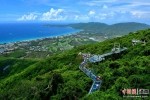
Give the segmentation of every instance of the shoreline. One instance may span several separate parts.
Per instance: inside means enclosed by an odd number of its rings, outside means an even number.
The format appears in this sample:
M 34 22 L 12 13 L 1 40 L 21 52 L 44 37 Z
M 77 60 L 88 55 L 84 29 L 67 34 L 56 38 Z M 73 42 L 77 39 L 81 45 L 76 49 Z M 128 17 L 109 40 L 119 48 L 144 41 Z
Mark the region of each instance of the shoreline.
M 29 39 L 17 40 L 12 41 L 0 42 L 0 45 L 14 43 L 25 42 L 29 42 L 39 40 L 48 39 L 57 38 L 65 36 L 77 34 L 79 32 L 84 31 L 82 30 L 77 30 L 73 32 L 71 32 L 63 33 L 59 35 L 50 36 L 44 37 L 30 38 Z

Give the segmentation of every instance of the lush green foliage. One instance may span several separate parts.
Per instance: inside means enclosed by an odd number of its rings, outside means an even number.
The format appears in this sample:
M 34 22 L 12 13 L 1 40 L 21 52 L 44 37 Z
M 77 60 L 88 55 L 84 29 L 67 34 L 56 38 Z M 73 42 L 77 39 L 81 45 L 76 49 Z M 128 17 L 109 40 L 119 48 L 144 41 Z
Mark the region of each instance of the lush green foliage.
M 135 31 L 140 30 L 150 28 L 150 25 L 139 23 L 130 22 L 128 23 L 121 23 L 115 24 L 105 28 L 106 29 L 103 29 L 102 33 L 104 33 L 110 35 L 124 35 L 130 32 L 137 32 Z
M 50 25 L 48 24 L 44 26 L 48 26 L 53 27 L 55 26 L 60 27 L 64 27 L 68 26 L 72 27 L 76 29 L 83 29 L 81 30 L 96 32 L 96 31 L 100 33 L 98 34 L 105 34 L 109 36 L 121 35 L 121 36 L 129 33 L 130 32 L 136 32 L 137 30 L 141 30 L 145 29 L 150 28 L 150 25 L 139 23 L 132 22 L 124 23 L 119 23 L 111 25 L 108 25 L 104 23 L 94 22 L 90 22 L 88 23 L 78 23 L 74 24 L 62 25 Z
M 115 35 L 124 35 L 130 32 L 137 32 L 135 31 L 140 30 L 150 28 L 150 26 L 146 24 L 138 23 L 131 22 L 127 23 L 120 23 L 111 25 L 103 24 L 105 23 L 89 22 L 91 23 L 86 23 L 72 24 L 68 25 L 70 26 L 77 29 L 89 30 L 98 31 L 101 33 L 114 36 Z
M 10 69 L 6 70 L 8 74 L 5 78 L 1 72 L 0 89 L 0 99 L 3 100 L 33 100 L 75 100 L 81 99 L 82 100 L 118 100 L 127 99 L 122 97 L 121 91 L 125 88 L 141 88 L 150 89 L 150 77 L 149 79 L 150 73 L 150 29 L 146 30 L 142 30 L 135 33 L 131 33 L 125 36 L 112 39 L 102 42 L 85 45 L 78 47 L 66 52 L 61 53 L 39 61 L 28 60 L 24 59 L 20 59 L 20 60 L 12 58 L 1 58 L 0 63 L 1 61 L 0 65 L 1 71 L 5 66 L 10 65 Z M 90 95 L 87 94 L 92 84 L 91 79 L 87 77 L 84 73 L 79 70 L 78 66 L 83 60 L 81 56 L 78 56 L 78 53 L 81 52 L 87 53 L 89 52 L 93 54 L 101 54 L 109 52 L 112 48 L 115 42 L 120 43 L 121 47 L 125 46 L 129 49 L 119 54 L 115 54 L 109 57 L 104 61 L 96 64 L 89 63 L 87 67 L 94 69 L 96 74 L 102 76 L 102 85 L 100 91 L 97 91 Z M 133 47 L 131 41 L 133 38 L 141 40 L 141 39 L 145 39 L 147 41 L 146 45 L 138 44 Z M 149 97 L 144 100 L 150 100 L 150 94 Z M 138 99 L 141 100 L 141 98 Z
M 26 55 L 25 50 L 16 50 L 15 52 L 7 53 L 9 54 L 4 54 L 5 57 L 10 57 L 19 58 Z
M 68 25 L 76 29 L 90 30 L 96 30 L 94 31 L 98 30 L 101 30 L 110 26 L 104 23 L 94 22 L 90 22 L 88 23 L 82 23 L 74 24 L 70 24 Z

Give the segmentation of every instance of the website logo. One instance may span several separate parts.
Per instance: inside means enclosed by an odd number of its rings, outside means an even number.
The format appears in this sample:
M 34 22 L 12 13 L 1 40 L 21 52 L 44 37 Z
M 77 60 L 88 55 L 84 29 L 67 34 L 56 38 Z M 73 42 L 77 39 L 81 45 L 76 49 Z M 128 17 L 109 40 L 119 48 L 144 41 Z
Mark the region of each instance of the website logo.
M 144 98 L 148 97 L 149 91 L 149 89 L 137 89 L 139 88 L 135 89 L 125 89 L 125 87 L 122 91 L 123 97 L 131 97 L 135 98 L 133 97 L 138 98 Z

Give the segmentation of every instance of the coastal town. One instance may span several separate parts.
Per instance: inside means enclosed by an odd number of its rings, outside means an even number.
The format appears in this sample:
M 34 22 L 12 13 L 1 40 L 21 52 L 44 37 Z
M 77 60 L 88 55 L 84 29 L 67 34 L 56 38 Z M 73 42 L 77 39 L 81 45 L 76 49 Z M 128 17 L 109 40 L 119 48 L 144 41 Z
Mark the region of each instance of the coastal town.
M 24 41 L 8 43 L 0 44 L 0 56 L 12 56 L 14 54 L 18 54 L 17 58 L 44 58 L 48 56 L 49 56 L 62 52 L 66 51 L 78 46 L 85 44 L 97 42 L 100 42 L 109 38 L 105 36 L 102 36 L 99 34 L 91 32 L 83 31 L 81 31 L 74 34 L 70 34 L 59 36 L 57 36 L 49 38 L 44 38 L 33 40 L 28 41 Z

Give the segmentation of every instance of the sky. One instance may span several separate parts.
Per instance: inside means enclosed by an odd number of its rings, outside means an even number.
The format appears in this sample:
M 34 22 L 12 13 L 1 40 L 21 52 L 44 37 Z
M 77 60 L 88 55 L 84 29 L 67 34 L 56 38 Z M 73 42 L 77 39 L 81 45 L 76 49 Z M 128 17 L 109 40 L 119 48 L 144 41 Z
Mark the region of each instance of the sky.
M 67 23 L 90 22 L 100 22 L 108 24 L 111 24 L 123 22 L 134 22 L 145 23 L 150 25 L 150 0 L 0 0 L 0 23 L 7 22 L 48 22 L 48 23 L 52 22 L 56 23 L 61 22 Z

